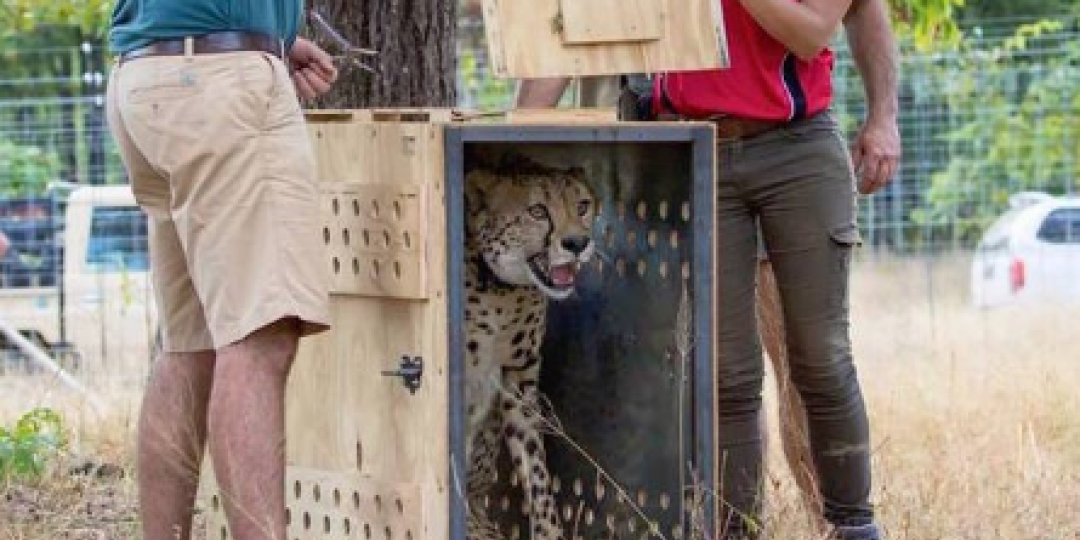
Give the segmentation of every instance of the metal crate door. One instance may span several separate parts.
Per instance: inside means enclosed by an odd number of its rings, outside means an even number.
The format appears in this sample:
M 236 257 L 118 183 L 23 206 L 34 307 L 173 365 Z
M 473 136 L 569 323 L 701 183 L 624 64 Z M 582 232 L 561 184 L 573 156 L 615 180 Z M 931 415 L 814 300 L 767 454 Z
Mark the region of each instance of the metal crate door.
M 576 297 L 549 307 L 541 388 L 553 411 L 557 428 L 546 439 L 549 466 L 554 478 L 560 512 L 568 537 L 623 539 L 699 537 L 711 530 L 713 511 L 713 438 L 714 404 L 711 345 L 713 152 L 711 132 L 704 128 L 659 126 L 628 128 L 476 127 L 447 135 L 448 140 L 481 147 L 485 153 L 514 152 L 555 167 L 583 166 L 603 206 L 593 237 L 601 253 L 580 277 Z M 486 501 L 510 540 L 530 538 L 520 491 L 505 452 L 499 471 L 499 490 Z M 451 348 L 451 367 L 462 365 Z M 450 185 L 461 182 L 460 175 L 447 178 Z M 454 153 L 448 149 L 448 160 L 453 167 Z M 462 459 L 457 470 L 468 470 Z M 462 406 L 452 398 L 451 408 Z

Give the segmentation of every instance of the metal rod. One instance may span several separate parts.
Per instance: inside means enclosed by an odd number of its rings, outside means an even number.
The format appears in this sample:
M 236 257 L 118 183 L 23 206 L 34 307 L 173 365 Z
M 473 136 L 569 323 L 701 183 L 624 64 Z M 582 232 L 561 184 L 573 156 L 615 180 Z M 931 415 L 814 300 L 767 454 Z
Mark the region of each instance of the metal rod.
M 378 54 L 377 50 L 357 47 L 333 28 L 321 15 L 317 10 L 311 9 L 308 13 L 311 21 L 323 31 L 343 50 L 362 55 L 373 56 Z
M 105 411 L 101 399 L 59 366 L 51 357 L 26 338 L 4 320 L 0 318 L 0 333 L 4 334 L 9 342 L 18 347 L 28 358 L 48 371 L 57 378 L 60 382 L 84 396 L 96 414 L 101 415 Z

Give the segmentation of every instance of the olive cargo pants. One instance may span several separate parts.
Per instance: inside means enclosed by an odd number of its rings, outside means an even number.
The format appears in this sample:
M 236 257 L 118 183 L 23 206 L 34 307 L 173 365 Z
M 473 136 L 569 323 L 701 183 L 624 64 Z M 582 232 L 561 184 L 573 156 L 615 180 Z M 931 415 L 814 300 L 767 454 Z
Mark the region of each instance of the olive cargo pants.
M 855 180 L 847 147 L 829 113 L 823 113 L 747 139 L 718 141 L 717 278 L 719 451 L 723 523 L 731 537 L 753 536 L 761 493 L 762 441 L 759 419 L 764 372 L 755 308 L 759 224 L 780 291 L 792 381 L 805 402 L 813 457 L 819 480 L 826 520 L 838 525 L 860 525 L 874 521 L 869 498 L 871 484 L 868 421 L 851 351 L 848 312 L 848 283 L 852 249 L 860 242 L 855 222 Z

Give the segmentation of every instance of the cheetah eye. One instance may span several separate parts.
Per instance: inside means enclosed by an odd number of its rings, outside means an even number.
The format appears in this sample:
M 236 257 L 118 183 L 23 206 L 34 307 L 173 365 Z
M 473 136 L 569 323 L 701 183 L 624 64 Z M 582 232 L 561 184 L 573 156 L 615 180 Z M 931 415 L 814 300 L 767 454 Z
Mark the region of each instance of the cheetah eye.
M 547 210 L 545 206 L 541 204 L 535 204 L 528 207 L 528 211 L 531 216 L 536 219 L 545 219 L 547 216 Z
M 579 216 L 583 216 L 587 215 L 590 210 L 591 206 L 591 202 L 587 200 L 580 200 L 577 206 L 577 211 Z

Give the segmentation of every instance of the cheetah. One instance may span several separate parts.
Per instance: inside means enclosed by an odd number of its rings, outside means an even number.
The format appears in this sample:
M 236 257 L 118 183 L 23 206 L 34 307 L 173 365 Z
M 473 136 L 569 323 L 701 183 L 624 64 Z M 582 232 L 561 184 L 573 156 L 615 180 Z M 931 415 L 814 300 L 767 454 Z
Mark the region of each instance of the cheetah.
M 484 499 L 494 483 L 496 460 L 505 443 L 524 496 L 531 535 L 534 540 L 566 540 L 552 490 L 540 425 L 539 378 L 547 303 L 567 299 L 574 293 L 576 273 L 596 252 L 590 233 L 597 214 L 597 203 L 581 168 L 556 169 L 534 166 L 503 171 L 475 170 L 466 176 L 466 308 L 466 454 L 468 461 L 469 540 L 494 540 L 502 536 L 487 514 Z

